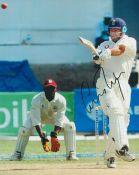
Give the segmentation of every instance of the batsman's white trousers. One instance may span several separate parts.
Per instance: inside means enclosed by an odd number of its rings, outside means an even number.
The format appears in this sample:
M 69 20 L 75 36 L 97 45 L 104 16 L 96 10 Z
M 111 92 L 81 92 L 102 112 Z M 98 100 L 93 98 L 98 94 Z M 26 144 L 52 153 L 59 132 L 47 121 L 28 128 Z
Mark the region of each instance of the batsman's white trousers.
M 124 78 L 119 80 L 112 84 L 111 80 L 108 80 L 107 78 L 107 82 L 103 79 L 105 78 L 99 78 L 97 81 L 96 87 L 97 89 L 97 94 L 99 98 L 101 106 L 102 106 L 103 110 L 103 111 L 109 118 L 109 128 L 108 141 L 106 149 L 106 153 L 105 158 L 114 157 L 115 150 L 119 150 L 125 145 L 129 146 L 127 134 L 127 128 L 129 124 L 129 110 L 131 94 L 131 89 L 128 83 Z

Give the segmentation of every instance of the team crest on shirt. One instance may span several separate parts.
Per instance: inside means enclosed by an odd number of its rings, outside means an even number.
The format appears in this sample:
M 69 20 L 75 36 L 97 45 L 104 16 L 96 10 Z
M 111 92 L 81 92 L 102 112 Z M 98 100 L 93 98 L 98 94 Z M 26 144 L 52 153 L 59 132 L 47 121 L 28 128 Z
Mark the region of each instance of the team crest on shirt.
M 107 45 L 106 44 L 105 49 L 108 49 L 109 47 L 109 45 Z

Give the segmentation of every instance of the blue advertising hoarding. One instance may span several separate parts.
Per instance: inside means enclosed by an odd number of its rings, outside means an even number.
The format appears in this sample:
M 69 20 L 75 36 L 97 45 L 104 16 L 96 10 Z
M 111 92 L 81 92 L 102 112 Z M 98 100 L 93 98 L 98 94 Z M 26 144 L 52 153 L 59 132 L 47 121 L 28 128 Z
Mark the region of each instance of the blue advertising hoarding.
M 95 124 L 96 106 L 100 104 L 99 103 L 96 93 L 96 89 L 90 89 L 84 88 L 86 89 L 76 89 L 75 92 L 74 100 L 75 112 L 75 122 L 77 130 L 77 132 L 95 132 Z M 128 132 L 139 132 L 139 89 L 133 88 L 132 91 L 131 101 L 130 112 L 130 124 L 128 128 Z M 99 111 L 99 127 L 100 133 L 103 129 L 103 127 L 102 116 L 103 115 L 102 111 Z
M 130 123 L 128 129 L 129 132 L 139 132 L 139 89 L 137 88 L 133 88 L 132 91 L 131 98 L 130 113 Z

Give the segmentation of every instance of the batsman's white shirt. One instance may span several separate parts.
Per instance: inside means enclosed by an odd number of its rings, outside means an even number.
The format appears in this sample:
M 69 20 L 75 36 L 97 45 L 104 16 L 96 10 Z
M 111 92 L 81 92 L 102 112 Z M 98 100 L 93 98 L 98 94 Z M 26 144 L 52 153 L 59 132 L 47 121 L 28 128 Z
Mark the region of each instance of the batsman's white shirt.
M 125 52 L 122 55 L 118 56 L 111 56 L 111 59 L 106 59 L 101 65 L 101 66 L 104 70 L 107 78 L 112 78 L 113 80 L 113 74 L 114 72 L 116 76 L 120 76 L 118 75 L 122 72 L 125 72 L 125 74 L 123 74 L 124 78 L 126 78 L 128 81 L 131 72 L 133 59 L 135 58 L 136 54 L 136 40 L 133 38 L 126 35 L 124 35 L 121 39 L 116 42 L 116 43 L 110 40 L 111 41 L 106 41 L 101 44 L 98 48 L 99 49 L 103 51 L 107 48 L 111 48 L 110 49 L 114 48 L 114 47 L 122 44 L 126 46 Z M 102 75 L 102 70 L 101 73 Z
M 31 104 L 31 108 L 29 113 L 28 114 L 31 119 L 33 127 L 34 126 L 44 124 L 49 123 L 47 124 L 52 124 L 58 126 L 63 127 L 63 124 L 69 121 L 67 117 L 65 116 L 66 108 L 66 100 L 62 95 L 57 92 L 55 94 L 55 98 L 51 101 L 50 102 L 46 99 L 45 94 L 44 92 L 41 92 L 39 93 L 33 97 Z
M 100 77 L 97 82 L 97 92 L 98 94 L 102 94 L 104 90 L 105 87 L 106 91 L 112 91 L 116 90 L 119 95 L 119 98 L 121 95 L 121 99 L 123 98 L 122 95 L 123 94 L 125 99 L 124 102 L 124 105 L 125 103 L 127 108 L 129 107 L 130 95 L 130 88 L 128 82 L 129 78 L 132 68 L 134 59 L 136 55 L 136 41 L 134 38 L 126 36 L 125 34 L 122 38 L 115 43 L 112 41 L 106 41 L 101 44 L 98 48 L 99 50 L 100 48 L 103 52 L 106 48 L 114 48 L 114 47 L 122 44 L 126 46 L 125 52 L 122 55 L 118 56 L 111 56 L 111 58 L 109 59 L 104 60 L 101 64 L 101 68 Z M 112 102 L 109 100 L 108 106 L 112 106 Z M 112 85 L 112 88 L 108 88 L 111 87 Z M 121 89 L 120 91 L 119 86 Z M 114 82 L 113 83 L 113 84 L 110 83 Z M 128 98 L 127 96 L 128 93 Z M 115 102 L 116 104 L 116 99 Z

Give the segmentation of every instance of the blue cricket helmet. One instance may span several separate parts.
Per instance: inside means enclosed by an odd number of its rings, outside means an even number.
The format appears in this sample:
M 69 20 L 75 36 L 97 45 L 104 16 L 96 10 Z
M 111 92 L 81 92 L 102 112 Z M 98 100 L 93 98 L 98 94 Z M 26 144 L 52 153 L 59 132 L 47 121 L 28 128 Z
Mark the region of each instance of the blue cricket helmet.
M 126 23 L 123 19 L 119 18 L 112 18 L 110 21 L 110 22 L 108 26 L 108 30 L 109 32 L 111 28 L 116 28 L 121 29 L 122 34 L 123 33 L 126 33 L 127 30 Z

